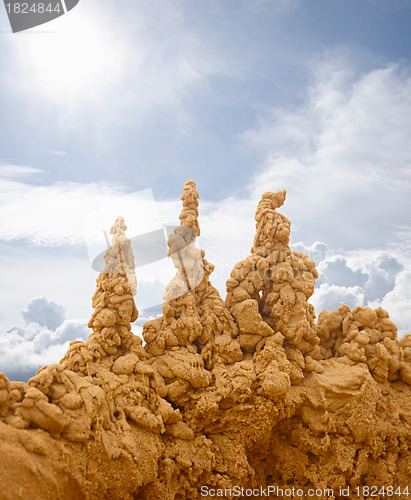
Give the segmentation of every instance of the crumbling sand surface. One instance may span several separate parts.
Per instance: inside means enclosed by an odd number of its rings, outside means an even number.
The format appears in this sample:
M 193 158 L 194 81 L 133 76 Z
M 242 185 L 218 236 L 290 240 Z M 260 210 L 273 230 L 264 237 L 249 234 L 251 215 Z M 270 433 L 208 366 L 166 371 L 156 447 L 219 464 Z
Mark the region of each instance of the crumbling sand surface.
M 137 288 L 132 250 L 124 219 L 119 217 L 112 228 L 113 240 L 105 255 L 106 269 L 98 276 L 88 341 L 74 341 L 60 363 L 41 368 L 27 383 L 11 382 L 0 373 L 0 500 L 141 499 L 230 498 L 228 489 L 275 486 L 300 488 L 305 494 L 293 494 L 294 499 L 306 498 L 310 487 L 318 491 L 314 498 L 367 498 L 355 495 L 355 487 L 367 485 L 380 488 L 374 498 L 404 499 L 411 474 L 411 334 L 397 341 L 397 329 L 384 310 L 342 305 L 335 311 L 321 311 L 316 325 L 313 306 L 308 302 L 318 276 L 314 262 L 289 247 L 290 221 L 276 210 L 285 202 L 286 192 L 264 193 L 256 211 L 256 233 L 250 255 L 235 265 L 228 283 L 225 303 L 209 280 L 214 267 L 205 258 L 205 252 L 195 247 L 195 237 L 201 233 L 198 221 L 198 191 L 190 179 L 183 188 L 181 225 L 169 239 L 169 253 L 178 272 L 166 289 L 162 316 L 144 324 L 143 335 L 145 343 L 131 332 L 131 324 L 139 316 L 133 298 Z M 394 493 L 386 497 L 380 490 L 392 485 Z M 351 487 L 349 497 L 339 495 L 340 488 Z M 317 490 L 332 487 L 334 495 L 322 494 Z M 272 492 L 269 498 L 285 498 Z

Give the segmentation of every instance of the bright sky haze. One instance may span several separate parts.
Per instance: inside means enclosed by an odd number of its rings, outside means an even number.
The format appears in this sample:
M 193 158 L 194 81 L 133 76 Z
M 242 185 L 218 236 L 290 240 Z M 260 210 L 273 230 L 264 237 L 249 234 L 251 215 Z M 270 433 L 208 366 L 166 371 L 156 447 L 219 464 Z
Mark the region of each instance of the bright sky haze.
M 105 245 L 104 235 L 118 214 L 126 217 L 129 238 L 178 222 L 183 184 L 189 178 L 195 179 L 200 196 L 200 245 L 216 268 L 210 279 L 225 297 L 225 283 L 234 264 L 248 255 L 254 235 L 254 213 L 262 192 L 287 189 L 287 199 L 280 211 L 292 221 L 291 247 L 308 254 L 316 263 L 320 274 L 312 301 L 318 315 L 322 309 L 334 309 L 342 303 L 386 308 L 402 336 L 411 329 L 411 5 L 409 0 L 166 0 L 109 2 L 105 0 L 83 0 L 66 15 L 36 28 L 12 35 L 5 8 L 0 6 L 0 265 L 2 280 L 2 307 L 0 311 L 0 369 L 11 379 L 26 380 L 42 365 L 58 361 L 72 339 L 86 339 L 96 276 L 90 262 Z M 133 331 L 138 333 L 151 307 L 158 305 L 173 270 L 167 259 L 137 269 L 138 289 L 136 303 L 142 315 Z

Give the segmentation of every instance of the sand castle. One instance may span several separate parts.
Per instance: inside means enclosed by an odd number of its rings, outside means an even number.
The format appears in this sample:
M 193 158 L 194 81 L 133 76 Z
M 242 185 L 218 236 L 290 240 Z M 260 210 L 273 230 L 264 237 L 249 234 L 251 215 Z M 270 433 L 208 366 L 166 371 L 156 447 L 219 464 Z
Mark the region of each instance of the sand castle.
M 143 341 L 131 331 L 138 314 L 133 298 L 137 291 L 132 250 L 124 219 L 119 216 L 111 229 L 112 241 L 104 256 L 106 267 L 98 278 L 89 327 L 93 330 L 86 342 L 74 341 L 60 363 L 41 368 L 27 383 L 13 382 L 0 373 L 0 499 L 142 499 L 229 498 L 235 487 L 244 489 L 239 498 L 249 498 L 248 489 L 271 487 L 269 498 L 284 498 L 275 488 L 294 488 L 292 498 L 303 499 L 310 488 L 318 492 L 314 498 L 363 498 L 362 485 L 392 487 L 390 498 L 401 499 L 411 477 L 411 334 L 397 341 L 397 330 L 385 310 L 359 307 L 352 311 L 344 304 L 335 311 L 321 311 L 316 324 L 313 306 L 308 302 L 318 276 L 313 260 L 289 247 L 290 221 L 276 210 L 285 202 L 286 191 L 264 193 L 256 211 L 256 233 L 250 255 L 235 265 L 227 284 L 227 296 L 224 302 L 209 280 L 214 268 L 205 258 L 205 252 L 194 245 L 200 230 L 198 218 L 198 193 L 191 179 L 184 186 L 179 228 L 168 238 L 169 252 L 177 273 L 165 290 L 162 316 L 144 323 Z M 386 498 L 379 488 L 377 498 Z M 318 490 L 330 488 L 325 496 Z M 349 497 L 341 495 L 351 487 Z

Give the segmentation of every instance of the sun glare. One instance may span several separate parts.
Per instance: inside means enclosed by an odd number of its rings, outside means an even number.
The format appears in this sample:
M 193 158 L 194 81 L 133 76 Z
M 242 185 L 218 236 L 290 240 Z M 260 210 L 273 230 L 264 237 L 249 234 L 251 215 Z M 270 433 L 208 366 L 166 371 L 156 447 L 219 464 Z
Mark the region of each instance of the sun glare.
M 50 97 L 83 91 L 89 94 L 105 84 L 115 82 L 121 74 L 122 66 L 121 60 L 122 54 L 118 44 L 111 41 L 103 27 L 92 20 L 73 13 L 69 13 L 54 21 L 50 28 L 56 31 L 32 33 L 32 36 L 20 36 L 27 58 L 27 66 L 30 72 L 30 80 L 34 80 Z

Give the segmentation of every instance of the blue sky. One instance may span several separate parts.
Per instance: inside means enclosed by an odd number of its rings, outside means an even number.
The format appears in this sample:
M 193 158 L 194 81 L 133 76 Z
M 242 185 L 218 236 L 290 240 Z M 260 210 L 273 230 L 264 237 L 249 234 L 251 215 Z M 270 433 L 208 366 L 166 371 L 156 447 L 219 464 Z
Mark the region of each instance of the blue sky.
M 285 188 L 289 192 L 282 212 L 291 219 L 293 247 L 306 252 L 316 261 L 320 276 L 312 301 L 317 310 L 336 308 L 339 304 L 385 306 L 402 334 L 411 330 L 410 212 L 411 162 L 411 3 L 407 0 L 290 0 L 130 1 L 81 0 L 66 16 L 27 32 L 12 35 L 4 7 L 0 7 L 0 261 L 4 289 L 0 314 L 0 369 L 13 378 L 25 378 L 42 364 L 59 360 L 71 338 L 87 338 L 85 323 L 90 315 L 96 275 L 89 263 L 101 242 L 93 239 L 92 224 L 98 225 L 97 210 L 105 214 L 103 224 L 107 229 L 116 215 L 124 215 L 129 222 L 129 237 L 143 233 L 143 218 L 152 229 L 177 222 L 182 186 L 187 178 L 195 179 L 200 195 L 201 245 L 217 268 L 211 278 L 224 297 L 224 284 L 234 263 L 247 256 L 254 235 L 254 209 L 263 191 Z M 171 271 L 167 261 L 138 270 L 139 289 L 136 301 L 140 310 L 158 304 Z

